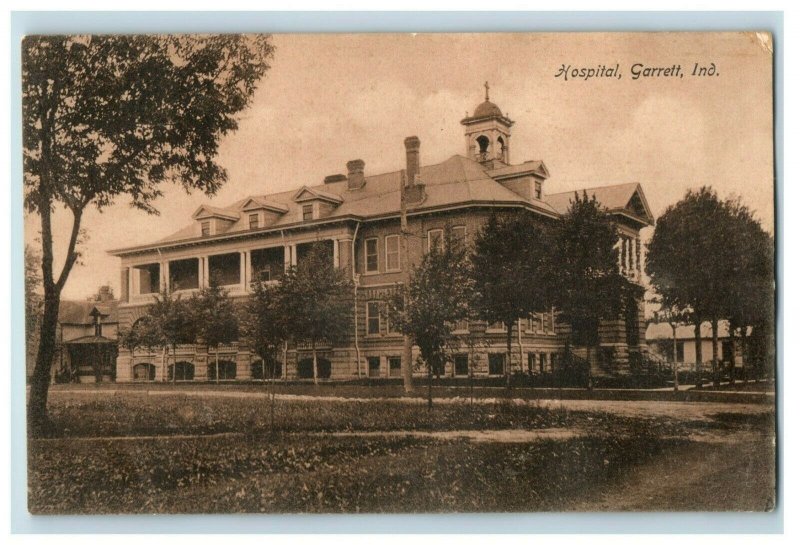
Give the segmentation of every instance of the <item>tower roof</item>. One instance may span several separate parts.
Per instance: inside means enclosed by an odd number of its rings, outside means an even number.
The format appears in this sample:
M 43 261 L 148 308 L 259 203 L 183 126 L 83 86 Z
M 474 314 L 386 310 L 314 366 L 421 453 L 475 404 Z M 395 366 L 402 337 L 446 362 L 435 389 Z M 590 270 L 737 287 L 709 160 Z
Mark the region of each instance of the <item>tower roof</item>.
M 478 105 L 473 114 L 473 118 L 479 118 L 492 117 L 496 116 L 503 117 L 502 112 L 498 106 L 492 102 L 487 100 L 482 103 Z
M 484 85 L 486 90 L 485 95 L 485 100 L 476 107 L 472 116 L 467 116 L 460 122 L 465 125 L 469 125 L 489 119 L 498 119 L 504 124 L 510 127 L 513 123 L 513 121 L 503 114 L 499 106 L 489 100 L 489 86 L 487 81 Z

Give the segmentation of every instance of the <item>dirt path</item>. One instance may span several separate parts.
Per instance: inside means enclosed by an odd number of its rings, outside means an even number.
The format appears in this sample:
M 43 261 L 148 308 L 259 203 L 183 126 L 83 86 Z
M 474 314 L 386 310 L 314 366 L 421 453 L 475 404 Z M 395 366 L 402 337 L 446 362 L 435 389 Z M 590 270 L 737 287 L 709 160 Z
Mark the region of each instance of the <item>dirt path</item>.
M 634 467 L 616 482 L 599 490 L 587 490 L 587 494 L 564 507 L 565 511 L 750 511 L 762 512 L 772 510 L 775 504 L 775 453 L 768 439 L 747 434 L 729 434 L 725 440 L 708 436 L 693 438 L 696 442 L 639 466 Z

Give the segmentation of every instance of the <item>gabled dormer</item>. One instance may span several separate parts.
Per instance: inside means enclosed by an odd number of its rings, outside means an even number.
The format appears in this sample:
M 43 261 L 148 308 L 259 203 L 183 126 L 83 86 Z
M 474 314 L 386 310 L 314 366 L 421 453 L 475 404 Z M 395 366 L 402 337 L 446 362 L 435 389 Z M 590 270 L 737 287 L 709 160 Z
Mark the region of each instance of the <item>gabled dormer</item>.
M 306 186 L 303 186 L 294 194 L 293 199 L 298 205 L 298 221 L 311 221 L 326 217 L 337 207 L 343 202 L 343 198 L 336 194 Z
M 239 213 L 226 209 L 219 208 L 208 205 L 201 205 L 192 216 L 196 223 L 197 236 L 211 236 L 224 233 L 235 223 L 240 219 Z
M 551 175 L 542 161 L 527 161 L 521 164 L 486 170 L 486 174 L 510 190 L 529 201 L 541 201 L 543 197 L 543 188 L 545 180 Z
M 250 229 L 256 229 L 266 227 L 276 222 L 283 214 L 287 213 L 289 209 L 286 205 L 267 200 L 260 197 L 249 197 L 239 209 L 243 212 L 247 227 Z

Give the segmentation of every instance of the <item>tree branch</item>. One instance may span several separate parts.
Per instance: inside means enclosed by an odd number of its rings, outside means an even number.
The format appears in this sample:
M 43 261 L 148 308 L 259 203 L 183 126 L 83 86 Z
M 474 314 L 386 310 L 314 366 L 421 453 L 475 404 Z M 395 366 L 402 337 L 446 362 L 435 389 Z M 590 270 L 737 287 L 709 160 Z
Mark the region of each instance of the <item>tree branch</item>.
M 80 231 L 80 225 L 83 209 L 71 209 L 73 216 L 73 223 L 66 259 L 58 280 L 55 285 L 59 291 L 62 289 L 67 279 L 72 268 L 78 257 L 75 249 Z

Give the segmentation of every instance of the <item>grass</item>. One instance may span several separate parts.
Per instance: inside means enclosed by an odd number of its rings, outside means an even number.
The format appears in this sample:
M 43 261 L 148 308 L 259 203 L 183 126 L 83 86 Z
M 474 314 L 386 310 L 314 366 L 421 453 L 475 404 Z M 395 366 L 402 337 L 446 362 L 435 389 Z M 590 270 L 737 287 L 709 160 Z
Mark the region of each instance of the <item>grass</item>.
M 605 490 L 635 469 L 674 459 L 690 444 L 689 435 L 698 423 L 651 418 L 629 418 L 602 413 L 571 412 L 510 403 L 438 405 L 432 412 L 421 406 L 381 401 L 352 402 L 278 401 L 275 415 L 276 429 L 270 433 L 266 400 L 250 398 L 205 398 L 154 396 L 128 392 L 105 397 L 62 393 L 51 401 L 51 415 L 59 437 L 29 442 L 29 510 L 34 513 L 56 513 L 409 512 L 544 511 L 565 509 L 592 490 Z M 540 429 L 557 428 L 580 432 L 562 439 L 543 439 L 520 443 L 485 442 L 402 435 L 338 436 L 329 432 L 348 432 Z M 743 419 L 735 413 L 720 413 L 705 424 L 727 434 L 731 428 L 766 429 L 770 422 L 757 418 Z

